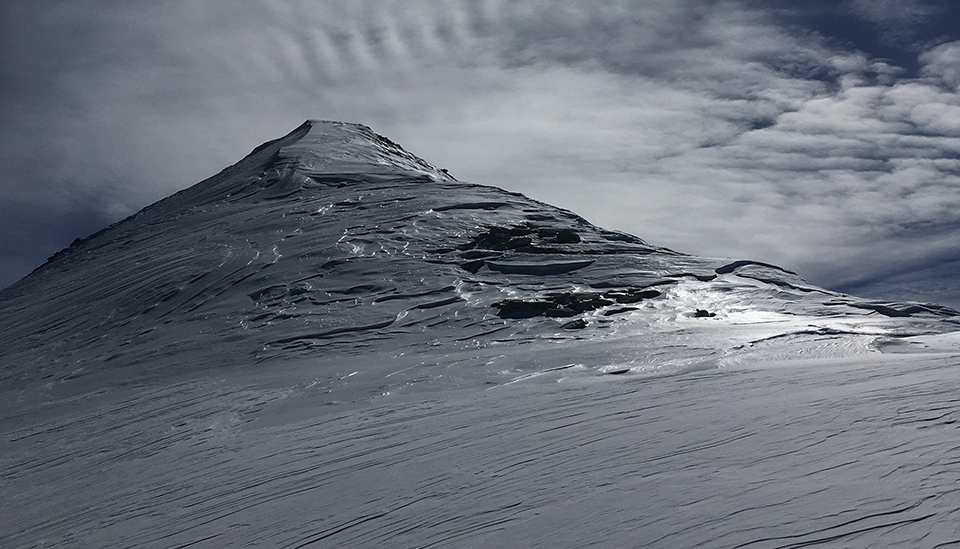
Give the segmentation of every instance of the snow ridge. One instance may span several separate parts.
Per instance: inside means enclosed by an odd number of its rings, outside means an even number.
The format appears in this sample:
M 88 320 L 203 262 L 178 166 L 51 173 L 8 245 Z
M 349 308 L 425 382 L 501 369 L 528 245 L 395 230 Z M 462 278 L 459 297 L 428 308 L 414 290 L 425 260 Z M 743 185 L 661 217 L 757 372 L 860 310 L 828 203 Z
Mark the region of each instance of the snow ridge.
M 368 126 L 333 121 L 309 120 L 303 125 L 308 127 L 307 133 L 297 141 L 280 149 L 279 156 L 297 160 L 300 169 L 311 175 L 342 174 L 364 174 L 395 173 L 422 174 L 438 181 L 454 181 L 450 175 L 407 151 L 386 137 L 375 133 Z

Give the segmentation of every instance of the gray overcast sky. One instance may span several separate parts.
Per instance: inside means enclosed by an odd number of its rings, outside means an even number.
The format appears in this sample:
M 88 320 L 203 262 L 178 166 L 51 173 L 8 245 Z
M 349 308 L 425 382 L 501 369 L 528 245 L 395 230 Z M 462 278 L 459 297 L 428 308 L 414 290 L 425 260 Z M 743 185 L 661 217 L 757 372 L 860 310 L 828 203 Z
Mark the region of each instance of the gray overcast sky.
M 723 1 L 699 0 L 410 0 L 134 2 L 34 0 L 0 5 L 0 287 L 14 282 L 64 246 L 232 164 L 261 142 L 285 134 L 309 117 L 364 123 L 462 180 L 495 185 L 571 209 L 604 227 L 631 232 L 654 244 L 705 256 L 758 259 L 792 268 L 813 283 L 867 296 L 932 300 L 960 308 L 960 5 L 955 0 Z

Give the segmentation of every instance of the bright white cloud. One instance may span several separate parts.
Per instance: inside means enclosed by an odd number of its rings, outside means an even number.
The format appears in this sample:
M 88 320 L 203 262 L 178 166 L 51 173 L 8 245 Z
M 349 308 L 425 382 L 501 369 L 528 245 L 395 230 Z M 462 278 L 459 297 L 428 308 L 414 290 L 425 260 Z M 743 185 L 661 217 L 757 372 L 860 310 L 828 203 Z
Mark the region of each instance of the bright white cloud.
M 920 60 L 924 64 L 922 74 L 927 77 L 939 82 L 955 91 L 960 89 L 960 42 L 951 42 L 936 47 L 920 56 Z

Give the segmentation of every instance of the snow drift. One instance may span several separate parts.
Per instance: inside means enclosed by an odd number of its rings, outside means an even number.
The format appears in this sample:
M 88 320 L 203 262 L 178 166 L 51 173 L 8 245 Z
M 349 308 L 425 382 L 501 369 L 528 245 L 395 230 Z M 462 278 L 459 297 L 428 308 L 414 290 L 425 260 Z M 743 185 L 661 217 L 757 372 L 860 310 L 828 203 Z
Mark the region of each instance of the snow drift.
M 0 410 L 3 436 L 0 535 L 4 546 L 280 546 L 650 546 L 655 547 L 960 546 L 960 316 L 937 305 L 868 301 L 811 286 L 790 271 L 760 262 L 700 258 L 657 247 L 630 235 L 603 230 L 572 213 L 498 188 L 462 183 L 364 126 L 310 120 L 286 136 L 260 146 L 237 164 L 63 250 L 29 276 L 0 293 Z

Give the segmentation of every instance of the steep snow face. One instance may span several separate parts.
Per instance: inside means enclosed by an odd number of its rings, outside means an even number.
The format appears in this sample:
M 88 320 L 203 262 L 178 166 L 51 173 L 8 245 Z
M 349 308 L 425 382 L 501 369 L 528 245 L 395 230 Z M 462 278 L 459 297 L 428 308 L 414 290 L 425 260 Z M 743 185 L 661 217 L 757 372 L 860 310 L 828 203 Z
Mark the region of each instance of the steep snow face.
M 700 258 L 649 245 L 635 236 L 603 230 L 572 213 L 497 188 L 461 183 L 364 126 L 310 120 L 286 136 L 265 144 L 232 167 L 74 245 L 0 295 L 0 407 L 4 435 L 0 495 L 15 507 L 0 520 L 4 545 L 72 544 L 103 546 L 206 544 L 398 546 L 516 544 L 778 547 L 833 541 L 846 546 L 956 542 L 960 498 L 955 470 L 960 346 L 956 312 L 932 305 L 871 302 L 810 286 L 790 271 L 761 263 Z
M 375 133 L 366 126 L 336 122 L 311 120 L 304 124 L 309 127 L 305 135 L 295 142 L 280 149 L 281 156 L 295 162 L 295 168 L 309 177 L 328 175 L 359 174 L 368 176 L 375 174 L 389 174 L 395 176 L 400 173 L 406 173 L 413 176 L 424 175 L 438 181 L 453 181 L 452 177 L 405 150 L 388 138 Z

